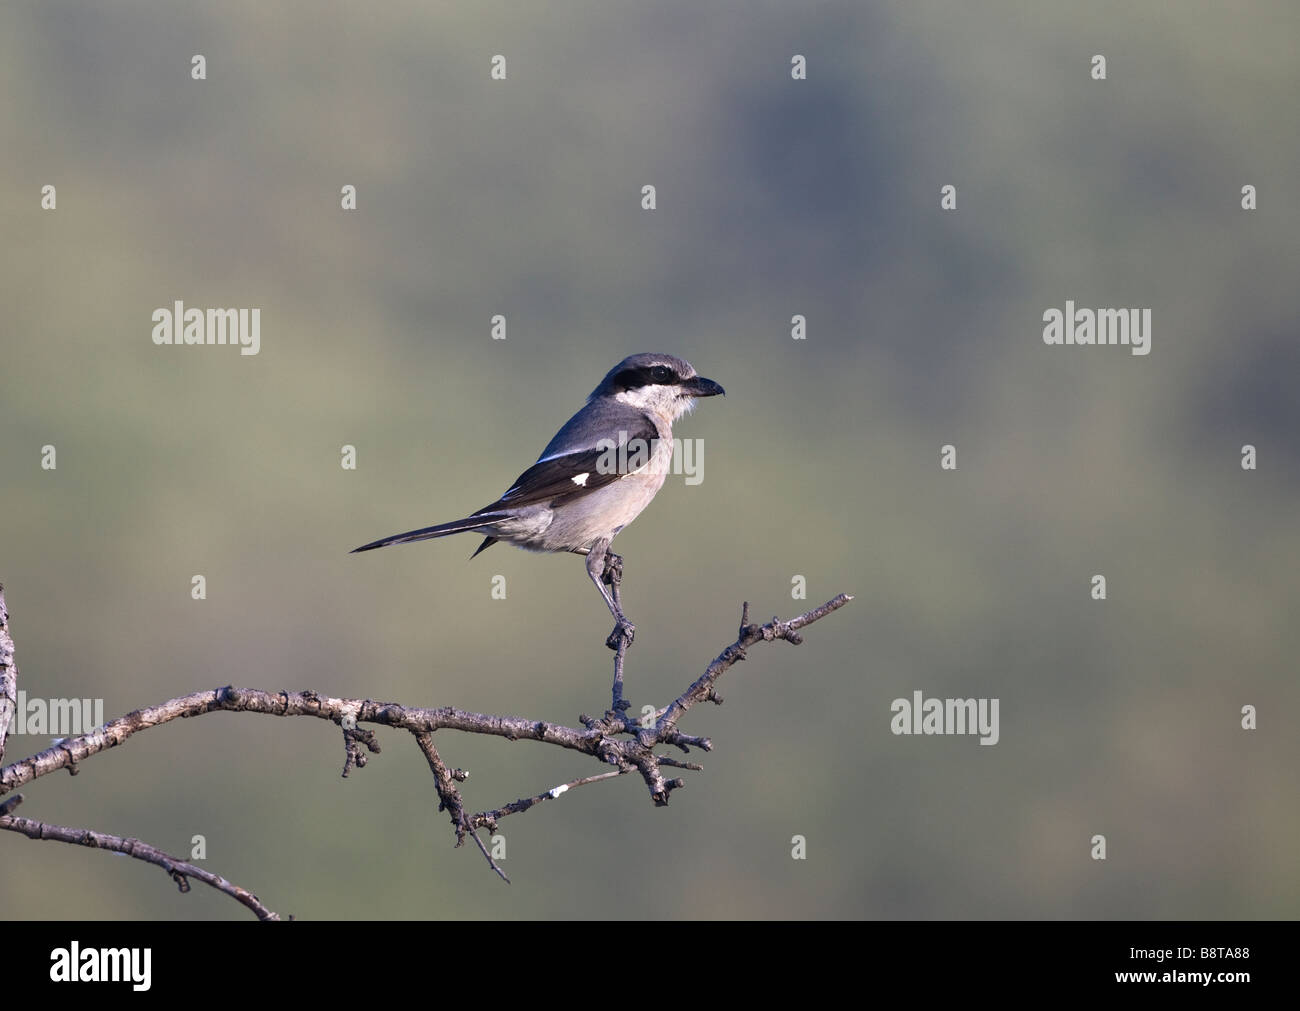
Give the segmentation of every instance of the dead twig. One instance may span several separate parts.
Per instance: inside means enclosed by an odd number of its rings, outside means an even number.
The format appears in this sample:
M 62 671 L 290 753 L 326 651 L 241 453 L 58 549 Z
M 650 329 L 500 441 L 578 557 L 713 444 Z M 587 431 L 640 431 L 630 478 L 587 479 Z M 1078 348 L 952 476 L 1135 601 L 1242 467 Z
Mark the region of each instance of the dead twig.
M 17 832 L 34 840 L 55 841 L 118 853 L 159 866 L 168 873 L 183 894 L 191 891 L 190 878 L 195 878 L 228 895 L 254 912 L 260 921 L 281 920 L 280 916 L 262 904 L 256 895 L 218 875 L 172 856 L 136 838 L 128 838 L 90 830 L 54 825 L 9 814 L 22 800 L 23 794 L 18 794 L 1 806 L 4 812 L 0 817 L 0 829 Z

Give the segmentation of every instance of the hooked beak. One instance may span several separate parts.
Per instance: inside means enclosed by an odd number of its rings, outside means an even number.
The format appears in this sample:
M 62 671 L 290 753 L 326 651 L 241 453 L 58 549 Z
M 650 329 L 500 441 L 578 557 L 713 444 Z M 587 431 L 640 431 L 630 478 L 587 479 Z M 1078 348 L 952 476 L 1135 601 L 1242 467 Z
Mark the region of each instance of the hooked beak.
M 707 397 L 717 395 L 725 395 L 725 390 L 721 385 L 709 379 L 697 376 L 681 384 L 681 389 L 688 395 L 694 397 Z

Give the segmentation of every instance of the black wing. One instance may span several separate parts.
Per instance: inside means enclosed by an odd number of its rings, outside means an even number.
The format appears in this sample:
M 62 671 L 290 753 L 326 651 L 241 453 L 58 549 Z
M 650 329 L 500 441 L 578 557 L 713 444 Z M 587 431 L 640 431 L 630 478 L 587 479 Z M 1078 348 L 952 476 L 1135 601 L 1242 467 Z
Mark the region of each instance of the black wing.
M 596 448 L 577 451 L 539 461 L 518 477 L 510 489 L 496 501 L 477 511 L 474 515 L 541 503 L 555 504 L 575 499 L 611 483 L 644 466 L 655 449 L 658 431 L 649 417 L 641 415 L 630 430 L 622 430 L 617 434 L 618 444 L 613 436 Z

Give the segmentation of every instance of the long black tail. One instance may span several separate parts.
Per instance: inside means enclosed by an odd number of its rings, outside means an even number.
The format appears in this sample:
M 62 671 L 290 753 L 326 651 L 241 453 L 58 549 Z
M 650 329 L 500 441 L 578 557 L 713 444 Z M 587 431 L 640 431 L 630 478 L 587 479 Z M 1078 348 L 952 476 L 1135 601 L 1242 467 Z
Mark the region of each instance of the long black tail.
M 354 549 L 351 553 L 362 552 L 393 544 L 412 542 L 435 538 L 488 526 L 495 520 L 502 518 L 500 514 L 487 513 L 399 534 L 389 536 Z

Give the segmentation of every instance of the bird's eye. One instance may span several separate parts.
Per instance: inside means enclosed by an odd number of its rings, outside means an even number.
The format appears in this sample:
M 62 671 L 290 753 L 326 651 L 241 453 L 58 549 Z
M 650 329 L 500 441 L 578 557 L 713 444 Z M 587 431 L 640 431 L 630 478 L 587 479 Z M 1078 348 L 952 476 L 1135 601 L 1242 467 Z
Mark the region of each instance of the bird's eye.
M 665 384 L 670 382 L 674 376 L 672 372 L 667 366 L 654 366 L 651 370 L 651 378 L 657 384 Z

